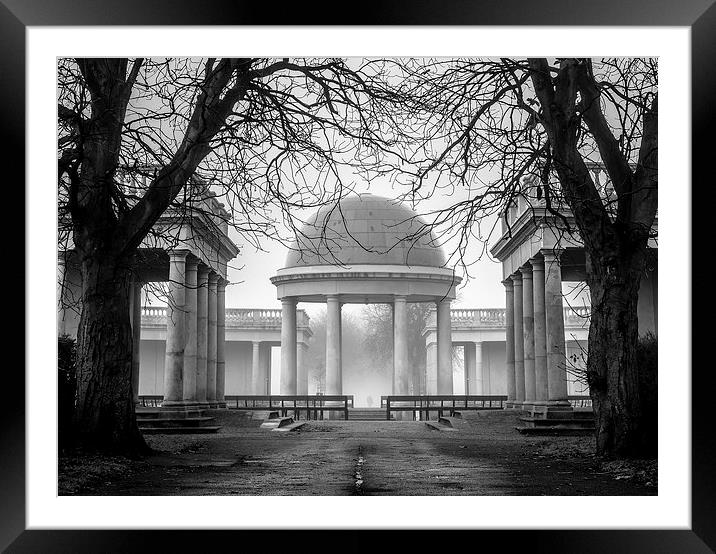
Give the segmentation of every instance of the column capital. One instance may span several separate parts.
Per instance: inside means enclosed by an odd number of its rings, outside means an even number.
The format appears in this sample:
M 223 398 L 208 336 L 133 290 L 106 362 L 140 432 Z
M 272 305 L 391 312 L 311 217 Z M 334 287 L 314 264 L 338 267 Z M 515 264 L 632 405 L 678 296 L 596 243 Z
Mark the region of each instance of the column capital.
M 510 276 L 513 282 L 514 287 L 515 286 L 521 286 L 522 282 L 522 275 L 519 270 Z
M 297 303 L 297 299 L 294 297 L 292 297 L 288 296 L 290 297 L 285 297 L 281 298 L 282 307 L 284 305 L 294 305 L 294 307 Z
M 166 250 L 171 260 L 186 259 L 190 252 L 188 249 L 172 249 L 170 250 Z
M 208 277 L 209 281 L 209 285 L 214 287 L 218 284 L 219 276 L 217 273 L 212 270 L 209 273 Z
M 532 266 L 532 270 L 535 271 L 543 271 L 544 269 L 544 258 L 542 257 L 537 256 L 529 258 L 529 261 Z
M 339 302 L 340 304 L 340 295 L 334 294 L 336 295 L 332 294 L 330 295 L 326 295 L 326 302 Z
M 209 272 L 210 272 L 210 268 L 206 265 L 200 262 L 198 265 L 197 269 L 199 277 L 204 279 L 208 278 Z
M 393 298 L 394 302 L 407 302 L 407 296 L 405 295 L 393 295 Z
M 186 262 L 187 270 L 197 270 L 200 262 L 197 258 L 196 258 L 192 256 L 191 257 L 187 257 Z
M 507 278 L 501 281 L 501 282 L 505 287 L 506 291 L 509 292 L 513 291 L 513 282 L 511 278 L 507 276 Z
M 222 291 L 225 290 L 225 289 L 229 282 L 225 277 L 219 276 L 217 284 L 218 289 Z
M 528 280 L 532 278 L 532 273 L 533 269 L 531 265 L 527 264 L 525 264 L 519 268 L 519 272 L 521 273 L 523 279 L 527 279 Z
M 545 262 L 551 262 L 555 260 L 559 261 L 559 260 L 565 249 L 555 248 L 553 249 L 541 249 L 540 252 L 543 257 Z

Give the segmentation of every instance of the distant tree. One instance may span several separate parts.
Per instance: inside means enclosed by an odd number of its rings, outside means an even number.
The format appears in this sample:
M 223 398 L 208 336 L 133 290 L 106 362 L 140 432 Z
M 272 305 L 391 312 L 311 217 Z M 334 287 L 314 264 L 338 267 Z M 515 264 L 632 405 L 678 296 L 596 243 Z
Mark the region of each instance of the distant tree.
M 365 352 L 369 353 L 374 364 L 381 364 L 392 369 L 393 357 L 393 339 L 394 335 L 392 306 L 387 304 L 370 304 L 363 308 L 362 315 L 365 327 L 365 335 L 363 341 Z M 426 369 L 426 354 L 425 341 L 422 335 L 431 306 L 429 303 L 408 303 L 408 347 L 410 374 L 409 381 L 415 394 L 425 393 L 425 384 L 422 379 Z
M 85 448 L 135 453 L 147 450 L 136 424 L 131 391 L 131 336 L 129 312 L 129 290 L 137 249 L 152 232 L 153 226 L 167 209 L 198 210 L 207 186 L 223 198 L 233 216 L 232 224 L 244 239 L 259 247 L 263 238 L 287 238 L 283 228 L 294 234 L 300 226 L 295 214 L 304 208 L 320 206 L 343 194 L 340 165 L 356 163 L 352 153 L 359 148 L 378 152 L 383 146 L 375 115 L 397 98 L 395 89 L 384 85 L 382 62 L 359 62 L 352 66 L 340 59 L 193 59 L 93 59 L 60 59 L 58 63 L 58 162 L 60 249 L 66 248 L 69 238 L 79 261 L 82 280 L 81 314 L 77 340 L 77 400 L 75 416 L 79 439 Z

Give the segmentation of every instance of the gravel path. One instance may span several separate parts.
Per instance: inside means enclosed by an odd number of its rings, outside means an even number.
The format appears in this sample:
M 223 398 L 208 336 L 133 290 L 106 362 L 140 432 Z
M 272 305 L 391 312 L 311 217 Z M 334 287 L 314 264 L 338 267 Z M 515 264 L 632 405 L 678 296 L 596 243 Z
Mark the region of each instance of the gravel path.
M 108 481 L 75 492 L 87 495 L 494 495 L 657 495 L 656 483 L 631 472 L 618 475 L 592 456 L 593 441 L 592 437 L 526 437 L 515 432 L 516 416 L 508 411 L 469 413 L 451 433 L 429 430 L 423 422 L 401 421 L 310 421 L 298 431 L 281 433 L 259 428 L 260 422 L 244 412 L 225 411 L 214 414 L 222 428 L 217 434 L 180 436 L 160 435 L 147 436 L 147 443 L 160 453 L 134 465 L 132 472 L 119 473 Z

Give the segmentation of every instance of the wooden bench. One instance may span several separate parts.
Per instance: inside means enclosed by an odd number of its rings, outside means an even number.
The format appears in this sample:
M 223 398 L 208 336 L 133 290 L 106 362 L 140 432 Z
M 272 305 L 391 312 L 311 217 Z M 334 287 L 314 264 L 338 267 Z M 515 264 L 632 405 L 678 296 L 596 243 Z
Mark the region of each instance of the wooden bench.
M 225 400 L 228 408 L 243 410 L 278 411 L 282 417 L 286 417 L 289 411 L 293 413 L 296 419 L 300 419 L 301 412 L 305 412 L 306 419 L 323 419 L 325 412 L 334 412 L 338 411 L 343 413 L 344 419 L 348 420 L 348 409 L 353 407 L 354 395 L 226 395 Z
M 499 410 L 504 409 L 504 403 L 507 399 L 507 395 L 390 395 L 381 397 L 381 408 L 386 409 L 386 419 L 391 419 L 391 412 L 402 411 L 412 411 L 414 420 L 417 412 L 421 418 L 429 419 L 429 412 L 437 412 L 438 417 L 442 417 L 446 411 L 452 417 L 456 412 L 478 410 Z

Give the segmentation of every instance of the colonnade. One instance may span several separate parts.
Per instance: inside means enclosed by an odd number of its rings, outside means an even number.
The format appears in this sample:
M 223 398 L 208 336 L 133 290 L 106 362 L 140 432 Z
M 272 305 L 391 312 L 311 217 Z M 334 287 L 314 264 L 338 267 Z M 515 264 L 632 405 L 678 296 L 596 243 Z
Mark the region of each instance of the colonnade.
M 565 346 L 564 315 L 561 285 L 560 250 L 541 250 L 540 255 L 534 257 L 503 281 L 506 293 L 506 366 L 508 406 L 518 408 L 531 405 L 568 406 Z
M 302 362 L 304 348 L 297 348 L 296 335 L 296 308 L 298 299 L 294 297 L 282 298 L 281 363 L 281 382 L 280 393 L 284 395 L 307 394 L 307 378 L 305 366 Z M 342 336 L 341 313 L 342 303 L 340 295 L 326 295 L 326 332 L 325 395 L 342 395 Z M 393 315 L 393 395 L 408 395 L 410 370 L 408 332 L 409 317 L 407 296 L 394 294 L 392 303 Z M 450 299 L 437 299 L 437 343 L 436 348 L 437 394 L 453 394 L 452 347 L 450 310 Z
M 187 406 L 224 407 L 225 373 L 224 347 L 225 337 L 225 289 L 227 282 L 217 273 L 194 257 L 186 250 L 171 250 L 169 254 L 169 293 L 167 307 L 167 320 L 163 407 L 173 408 Z

